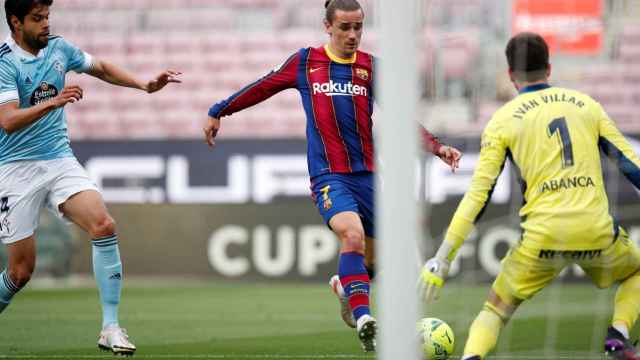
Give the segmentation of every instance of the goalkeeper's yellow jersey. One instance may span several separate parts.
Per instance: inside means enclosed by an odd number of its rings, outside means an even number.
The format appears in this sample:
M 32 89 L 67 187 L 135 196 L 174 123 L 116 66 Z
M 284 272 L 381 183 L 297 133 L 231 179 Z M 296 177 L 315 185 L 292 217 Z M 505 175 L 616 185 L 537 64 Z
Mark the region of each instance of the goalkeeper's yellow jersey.
M 617 163 L 619 168 L 636 187 L 640 188 L 640 161 L 629 144 L 605 112 L 600 104 L 587 95 L 573 90 L 541 84 L 524 88 L 517 97 L 498 110 L 487 125 L 482 136 L 480 156 L 471 184 L 456 212 L 448 229 L 446 238 L 456 250 L 471 231 L 487 205 L 492 191 L 507 159 L 513 163 L 519 178 L 525 202 L 520 210 L 523 244 L 542 249 L 567 250 L 598 249 L 607 247 L 617 235 L 618 228 L 609 212 L 601 166 L 600 149 Z

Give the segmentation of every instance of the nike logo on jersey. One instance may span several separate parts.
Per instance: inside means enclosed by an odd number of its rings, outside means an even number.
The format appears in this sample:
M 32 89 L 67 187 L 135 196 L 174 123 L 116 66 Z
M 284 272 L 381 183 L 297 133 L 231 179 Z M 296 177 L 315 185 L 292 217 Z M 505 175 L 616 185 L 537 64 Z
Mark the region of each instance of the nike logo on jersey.
M 309 71 L 309 73 L 313 73 L 321 69 L 322 68 L 311 68 Z

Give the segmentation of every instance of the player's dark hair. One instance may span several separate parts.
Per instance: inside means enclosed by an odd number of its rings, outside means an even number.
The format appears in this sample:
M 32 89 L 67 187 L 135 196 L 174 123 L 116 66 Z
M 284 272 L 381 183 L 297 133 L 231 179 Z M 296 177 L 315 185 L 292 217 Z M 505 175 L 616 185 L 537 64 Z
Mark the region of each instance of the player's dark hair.
M 528 32 L 524 32 L 518 34 L 511 38 L 506 47 L 505 51 L 510 71 L 512 72 L 517 80 L 524 81 L 532 81 L 543 80 L 546 76 L 549 66 L 549 49 L 547 44 L 541 36 L 535 33 Z
M 7 22 L 9 27 L 12 32 L 14 32 L 13 26 L 11 22 L 11 16 L 16 16 L 19 21 L 23 23 L 25 18 L 30 12 L 34 8 L 39 5 L 47 6 L 51 6 L 54 0 L 5 0 L 5 13 Z
M 353 11 L 362 10 L 361 6 L 357 0 L 325 0 L 325 11 L 326 9 L 325 17 L 326 21 L 331 24 L 335 18 L 336 10 L 349 11 Z

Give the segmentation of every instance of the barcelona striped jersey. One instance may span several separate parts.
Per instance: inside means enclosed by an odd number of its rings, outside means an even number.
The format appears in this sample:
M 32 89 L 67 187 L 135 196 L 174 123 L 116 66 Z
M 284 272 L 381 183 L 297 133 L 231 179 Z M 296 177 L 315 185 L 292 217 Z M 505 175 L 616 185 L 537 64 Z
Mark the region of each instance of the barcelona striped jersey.
M 287 59 L 280 67 L 226 99 L 214 105 L 209 111 L 209 115 L 216 118 L 227 116 L 258 103 L 285 89 L 296 88 L 300 93 L 307 120 L 306 130 L 309 174 L 313 177 L 330 173 L 340 173 L 373 172 L 375 167 L 372 127 L 372 117 L 374 98 L 375 61 L 373 56 L 359 50 L 349 59 L 343 59 L 333 54 L 327 46 L 322 47 L 302 49 Z M 439 148 L 440 144 L 430 133 L 424 132 L 431 150 Z

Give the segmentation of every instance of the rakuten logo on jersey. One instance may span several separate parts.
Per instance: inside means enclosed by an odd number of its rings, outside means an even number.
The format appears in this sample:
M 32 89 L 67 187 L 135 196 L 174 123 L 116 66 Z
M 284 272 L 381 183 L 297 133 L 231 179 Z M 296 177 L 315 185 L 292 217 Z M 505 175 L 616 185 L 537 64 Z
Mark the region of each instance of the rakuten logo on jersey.
M 320 94 L 324 94 L 327 96 L 368 96 L 367 89 L 365 86 L 355 85 L 351 82 L 345 83 L 340 83 L 330 80 L 329 82 L 321 83 L 313 83 L 312 86 L 314 95 Z

